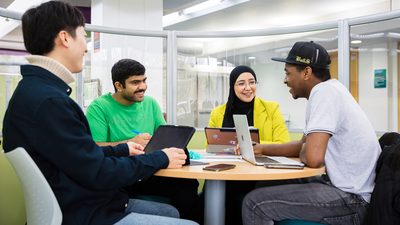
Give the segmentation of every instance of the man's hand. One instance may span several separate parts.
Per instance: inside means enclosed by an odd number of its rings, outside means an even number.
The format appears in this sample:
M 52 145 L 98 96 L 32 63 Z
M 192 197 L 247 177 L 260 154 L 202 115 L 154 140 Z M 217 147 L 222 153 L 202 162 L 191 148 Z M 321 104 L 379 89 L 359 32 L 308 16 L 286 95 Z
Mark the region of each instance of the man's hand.
M 240 155 L 241 154 L 240 149 L 240 148 L 239 144 L 237 144 L 234 149 L 235 155 Z
M 185 161 L 187 157 L 183 149 L 173 148 L 166 148 L 162 150 L 167 156 L 169 160 L 168 168 L 181 168 L 185 162 Z
M 253 150 L 255 155 L 263 155 L 263 150 L 265 147 L 266 149 L 268 145 L 264 144 L 265 145 L 261 145 L 257 143 L 256 143 L 254 144 L 253 145 Z
M 144 147 L 141 145 L 134 142 L 128 141 L 127 143 L 129 150 L 129 155 L 131 156 L 144 154 Z
M 265 147 L 265 145 L 260 145 L 259 143 L 253 142 L 252 142 L 254 154 L 257 155 L 262 155 L 263 153 L 262 146 Z M 239 143 L 235 148 L 235 153 L 236 155 L 240 155 L 241 154 L 240 149 Z
M 151 135 L 147 133 L 142 133 L 135 136 L 135 137 L 127 141 L 131 141 L 139 144 L 143 146 L 144 147 L 145 147 L 151 138 Z

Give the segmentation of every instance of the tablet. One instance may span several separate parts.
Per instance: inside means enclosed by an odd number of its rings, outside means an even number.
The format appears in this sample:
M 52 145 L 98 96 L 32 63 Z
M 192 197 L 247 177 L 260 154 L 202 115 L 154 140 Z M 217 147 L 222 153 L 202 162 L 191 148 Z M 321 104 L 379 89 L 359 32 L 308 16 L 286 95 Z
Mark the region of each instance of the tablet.
M 191 138 L 195 132 L 195 128 L 187 126 L 167 125 L 161 125 L 155 132 L 150 140 L 144 149 L 145 153 L 149 153 L 166 148 L 174 147 L 184 149 L 185 153 L 187 156 L 186 162 L 184 165 L 190 164 L 189 153 L 186 148 Z

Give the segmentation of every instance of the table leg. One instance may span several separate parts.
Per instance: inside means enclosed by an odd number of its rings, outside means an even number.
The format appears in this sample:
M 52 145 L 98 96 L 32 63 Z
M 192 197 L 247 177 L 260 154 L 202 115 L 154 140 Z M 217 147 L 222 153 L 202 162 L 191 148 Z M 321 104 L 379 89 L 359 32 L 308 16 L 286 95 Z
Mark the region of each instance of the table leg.
M 205 191 L 205 225 L 224 225 L 225 221 L 225 188 L 226 182 L 223 180 L 206 180 Z

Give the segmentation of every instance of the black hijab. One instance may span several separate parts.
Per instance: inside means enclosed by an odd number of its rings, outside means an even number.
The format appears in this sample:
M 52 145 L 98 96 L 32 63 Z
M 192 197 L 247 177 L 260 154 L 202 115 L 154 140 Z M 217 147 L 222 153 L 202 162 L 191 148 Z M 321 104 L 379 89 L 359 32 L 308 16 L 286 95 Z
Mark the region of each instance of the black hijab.
M 234 88 L 236 81 L 241 74 L 247 72 L 251 73 L 254 77 L 257 82 L 256 73 L 251 68 L 247 66 L 242 65 L 236 67 L 231 71 L 230 76 L 230 86 L 229 95 L 223 120 L 222 127 L 234 127 L 233 114 L 243 114 L 247 116 L 249 126 L 254 126 L 254 118 L 253 114 L 254 110 L 254 99 L 250 102 L 243 102 L 237 97 L 235 93 Z

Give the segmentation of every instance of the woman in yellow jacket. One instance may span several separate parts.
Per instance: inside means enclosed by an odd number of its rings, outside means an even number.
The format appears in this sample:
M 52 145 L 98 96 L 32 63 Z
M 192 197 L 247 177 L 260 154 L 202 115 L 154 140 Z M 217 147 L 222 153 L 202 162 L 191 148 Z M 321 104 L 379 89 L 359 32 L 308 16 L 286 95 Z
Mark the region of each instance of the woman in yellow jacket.
M 289 134 L 280 111 L 278 103 L 271 101 L 266 101 L 260 98 L 256 97 L 254 99 L 253 115 L 254 127 L 259 129 L 260 141 L 261 144 L 276 143 L 283 143 L 290 141 Z M 208 126 L 211 127 L 227 127 L 222 125 L 226 109 L 226 104 L 217 107 L 211 112 L 210 119 Z
M 277 102 L 267 101 L 260 98 L 256 97 L 257 80 L 255 72 L 249 66 L 237 66 L 230 74 L 230 90 L 228 100 L 226 104 L 216 107 L 211 113 L 208 127 L 234 127 L 233 114 L 246 114 L 249 125 L 259 129 L 260 143 L 284 143 L 290 141 L 289 134 Z M 241 213 L 241 208 L 243 197 L 249 192 L 255 188 L 255 181 L 227 181 L 226 186 L 226 203 L 225 207 L 226 211 L 225 224 L 238 225 L 242 224 Z
M 216 107 L 211 113 L 208 127 L 234 127 L 233 118 L 233 114 L 246 114 L 249 125 L 259 129 L 260 142 L 263 144 L 270 143 L 284 143 L 290 141 L 289 134 L 277 102 L 270 101 L 266 101 L 256 96 L 257 80 L 255 73 L 250 67 L 244 66 L 238 66 L 231 71 L 230 78 L 230 90 L 227 103 Z

